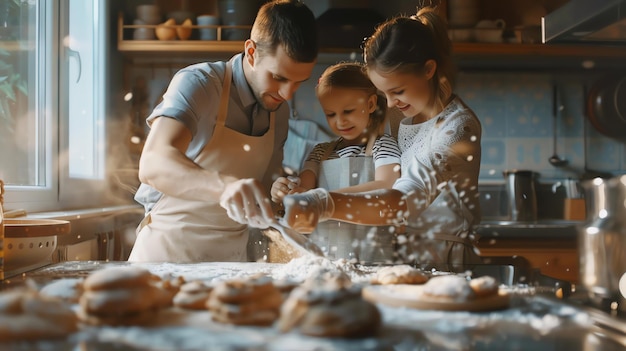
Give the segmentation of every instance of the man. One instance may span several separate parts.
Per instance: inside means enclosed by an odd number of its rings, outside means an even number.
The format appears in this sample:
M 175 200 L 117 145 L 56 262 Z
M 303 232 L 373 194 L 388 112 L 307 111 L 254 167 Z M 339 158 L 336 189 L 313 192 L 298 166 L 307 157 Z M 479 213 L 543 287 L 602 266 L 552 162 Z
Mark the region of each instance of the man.
M 139 177 L 142 183 L 134 199 L 144 205 L 148 214 L 138 228 L 138 236 L 128 260 L 162 262 L 245 261 L 248 236 L 248 226 L 267 227 L 274 215 L 268 197 L 272 180 L 281 174 L 283 153 L 282 148 L 288 132 L 289 105 L 284 102 L 290 99 L 301 83 L 309 78 L 316 62 L 318 49 L 314 15 L 302 2 L 290 0 L 277 0 L 266 3 L 260 8 L 252 28 L 250 38 L 244 43 L 244 52 L 236 55 L 227 62 L 200 63 L 180 70 L 173 78 L 161 102 L 147 119 L 151 127 L 139 163 Z

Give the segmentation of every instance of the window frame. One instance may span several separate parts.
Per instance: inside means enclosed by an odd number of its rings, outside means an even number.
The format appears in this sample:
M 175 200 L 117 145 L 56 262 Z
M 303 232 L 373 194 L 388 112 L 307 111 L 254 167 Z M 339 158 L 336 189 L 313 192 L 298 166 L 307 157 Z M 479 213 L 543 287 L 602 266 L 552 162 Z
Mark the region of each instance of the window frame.
M 69 142 L 69 117 L 67 111 L 69 102 L 67 78 L 62 75 L 69 72 L 68 64 L 72 64 L 63 45 L 63 39 L 68 30 L 70 0 L 37 0 L 35 46 L 36 63 L 34 83 L 34 94 L 35 106 L 33 111 L 36 115 L 35 128 L 37 128 L 35 152 L 36 156 L 36 182 L 41 185 L 21 186 L 5 183 L 4 210 L 25 209 L 28 213 L 83 208 L 103 207 L 107 205 L 106 196 L 108 192 L 106 150 L 102 151 L 104 168 L 101 172 L 102 179 L 78 179 L 70 177 L 68 161 L 62 156 L 67 153 Z M 107 101 L 107 72 L 109 28 L 107 0 L 91 0 L 94 7 L 93 15 L 96 27 L 94 31 L 98 37 L 97 60 L 94 71 L 97 76 L 94 80 L 94 85 L 99 84 L 94 113 L 99 113 L 104 135 L 102 148 L 107 148 L 107 122 L 105 105 Z

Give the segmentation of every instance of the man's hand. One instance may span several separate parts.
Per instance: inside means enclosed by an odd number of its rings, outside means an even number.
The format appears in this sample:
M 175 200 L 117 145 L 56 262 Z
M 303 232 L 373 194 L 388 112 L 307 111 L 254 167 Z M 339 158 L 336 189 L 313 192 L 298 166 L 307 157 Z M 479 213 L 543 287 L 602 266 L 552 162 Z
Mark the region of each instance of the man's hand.
M 269 198 L 266 195 L 260 182 L 255 179 L 241 179 L 227 183 L 223 192 L 220 198 L 220 206 L 226 209 L 228 216 L 237 222 L 259 228 L 266 228 L 275 221 Z

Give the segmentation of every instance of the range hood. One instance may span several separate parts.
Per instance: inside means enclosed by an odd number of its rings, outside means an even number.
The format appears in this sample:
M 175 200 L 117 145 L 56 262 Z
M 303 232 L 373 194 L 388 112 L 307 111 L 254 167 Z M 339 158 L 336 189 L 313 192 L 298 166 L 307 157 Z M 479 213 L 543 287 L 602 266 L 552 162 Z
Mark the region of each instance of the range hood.
M 626 44 L 626 0 L 570 0 L 569 2 L 542 18 L 542 39 L 544 43 L 585 43 Z

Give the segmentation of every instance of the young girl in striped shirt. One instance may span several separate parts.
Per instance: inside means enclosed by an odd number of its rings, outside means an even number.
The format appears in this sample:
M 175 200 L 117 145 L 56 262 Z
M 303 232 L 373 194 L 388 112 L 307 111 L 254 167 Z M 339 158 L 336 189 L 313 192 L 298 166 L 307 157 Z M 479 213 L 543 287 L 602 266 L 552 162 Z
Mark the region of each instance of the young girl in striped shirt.
M 322 187 L 339 192 L 350 193 L 391 187 L 400 174 L 400 152 L 397 142 L 391 135 L 383 133 L 386 110 L 386 99 L 377 93 L 377 90 L 368 77 L 362 64 L 342 62 L 328 67 L 321 76 L 316 87 L 316 94 L 326 117 L 330 129 L 339 137 L 335 140 L 316 145 L 308 156 L 298 177 L 291 176 L 278 178 L 273 184 L 271 191 L 272 202 L 280 203 L 286 194 L 297 193 L 318 187 Z M 342 175 L 341 168 L 345 168 L 349 163 L 331 161 L 338 159 L 371 156 L 373 163 L 373 169 L 354 169 L 346 176 L 361 181 L 357 184 L 337 189 L 337 186 L 355 183 L 349 179 L 330 179 L 332 175 Z M 328 175 L 326 181 L 320 179 L 325 171 Z M 342 177 L 346 178 L 344 171 Z

